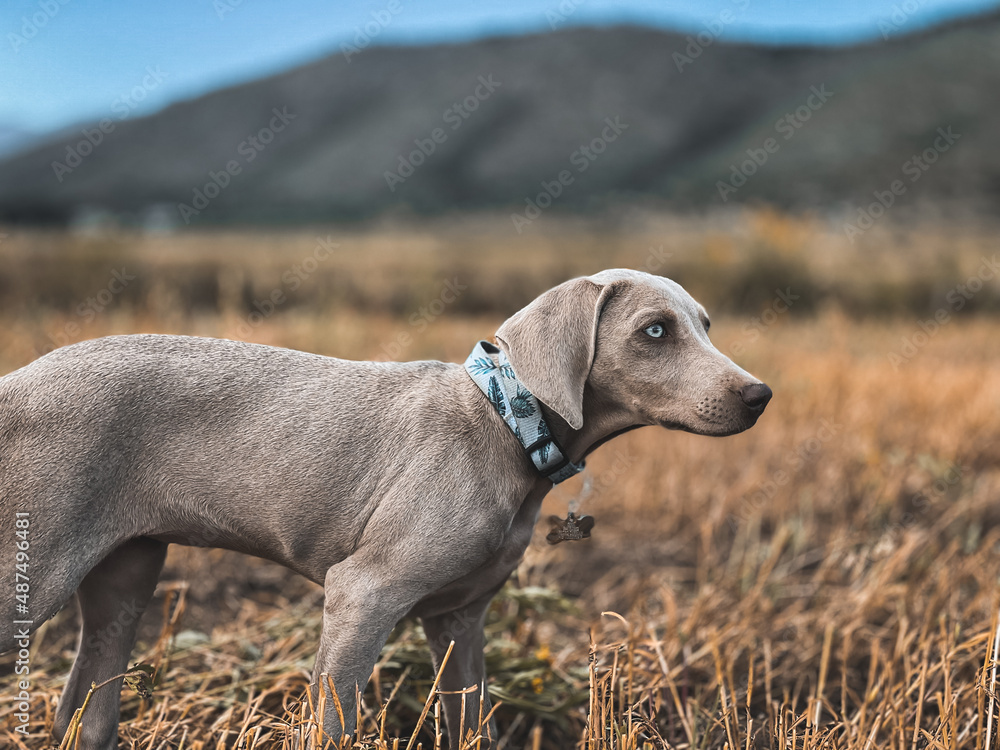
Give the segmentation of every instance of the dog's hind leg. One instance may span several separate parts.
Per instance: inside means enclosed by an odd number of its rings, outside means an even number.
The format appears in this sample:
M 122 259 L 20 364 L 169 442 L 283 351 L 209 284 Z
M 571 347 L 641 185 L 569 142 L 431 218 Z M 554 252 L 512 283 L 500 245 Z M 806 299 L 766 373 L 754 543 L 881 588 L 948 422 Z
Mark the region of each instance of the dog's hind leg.
M 86 575 L 76 592 L 82 624 L 77 656 L 58 705 L 55 723 L 55 737 L 61 741 L 77 708 L 81 706 L 92 683 L 99 684 L 125 671 L 135 639 L 139 620 L 153 593 L 164 561 L 168 545 L 148 538 L 136 538 L 117 548 Z M 93 693 L 80 726 L 80 747 L 89 750 L 109 750 L 116 747 L 122 680 L 118 680 Z

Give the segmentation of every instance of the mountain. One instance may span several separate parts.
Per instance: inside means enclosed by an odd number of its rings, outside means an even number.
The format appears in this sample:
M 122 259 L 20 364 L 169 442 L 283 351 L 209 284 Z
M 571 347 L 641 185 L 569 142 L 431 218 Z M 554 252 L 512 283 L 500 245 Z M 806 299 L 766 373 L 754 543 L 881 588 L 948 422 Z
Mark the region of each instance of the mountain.
M 0 123 L 0 158 L 13 154 L 28 147 L 35 142 L 40 140 L 39 134 L 25 129 L 15 125 Z
M 1000 88 L 1000 12 L 920 33 L 856 47 L 776 47 L 722 43 L 709 32 L 694 36 L 630 27 L 572 29 L 541 35 L 489 39 L 454 45 L 349 49 L 297 69 L 181 102 L 143 119 L 109 119 L 0 162 L 0 221 L 62 222 L 91 209 L 138 215 L 157 205 L 182 223 L 289 222 L 359 217 L 402 208 L 422 213 L 499 207 L 529 219 L 540 209 L 588 211 L 606 203 L 653 199 L 684 208 L 762 200 L 786 208 L 843 207 L 872 203 L 931 201 L 994 213 L 1000 200 Z

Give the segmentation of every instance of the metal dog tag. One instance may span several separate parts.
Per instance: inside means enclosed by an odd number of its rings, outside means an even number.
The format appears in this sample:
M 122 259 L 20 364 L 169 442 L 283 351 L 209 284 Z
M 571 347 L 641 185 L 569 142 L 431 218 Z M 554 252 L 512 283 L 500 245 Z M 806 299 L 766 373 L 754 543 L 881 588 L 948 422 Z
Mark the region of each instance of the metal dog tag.
M 564 541 L 575 541 L 590 538 L 595 522 L 594 517 L 587 515 L 577 516 L 571 510 L 565 520 L 553 515 L 548 518 L 553 527 L 545 538 L 548 543 L 554 545 Z

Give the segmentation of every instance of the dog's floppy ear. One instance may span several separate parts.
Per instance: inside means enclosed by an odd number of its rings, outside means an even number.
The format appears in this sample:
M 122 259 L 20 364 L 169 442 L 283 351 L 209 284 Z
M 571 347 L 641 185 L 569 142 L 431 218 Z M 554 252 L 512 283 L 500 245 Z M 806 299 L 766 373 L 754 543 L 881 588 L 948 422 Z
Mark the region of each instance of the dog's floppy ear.
M 516 375 L 539 400 L 558 414 L 575 430 L 583 426 L 583 392 L 594 358 L 597 329 L 601 311 L 612 290 L 612 284 L 602 285 L 584 277 L 565 282 L 546 292 L 504 322 L 495 334 L 497 342 L 507 355 Z

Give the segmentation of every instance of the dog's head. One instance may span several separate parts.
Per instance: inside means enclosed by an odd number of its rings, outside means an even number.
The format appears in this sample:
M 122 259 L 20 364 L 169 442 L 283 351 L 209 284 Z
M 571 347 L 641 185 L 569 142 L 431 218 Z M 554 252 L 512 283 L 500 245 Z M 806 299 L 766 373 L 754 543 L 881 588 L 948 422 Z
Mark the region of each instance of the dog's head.
M 498 343 L 506 353 L 518 377 L 539 400 L 562 417 L 574 430 L 583 428 L 584 391 L 589 388 L 595 403 L 604 404 L 632 417 L 635 424 L 659 425 L 705 435 L 722 436 L 738 433 L 754 425 L 772 396 L 771 390 L 716 349 L 708 337 L 709 319 L 704 309 L 682 287 L 669 279 L 634 270 L 616 269 L 566 282 L 548 291 L 506 321 L 496 333 Z

